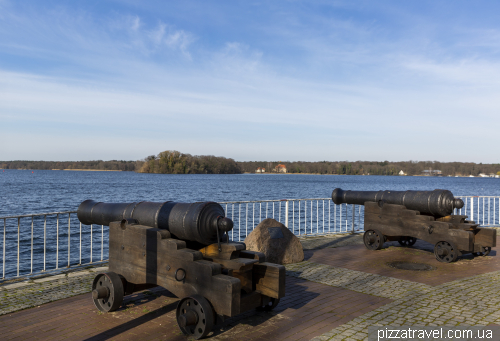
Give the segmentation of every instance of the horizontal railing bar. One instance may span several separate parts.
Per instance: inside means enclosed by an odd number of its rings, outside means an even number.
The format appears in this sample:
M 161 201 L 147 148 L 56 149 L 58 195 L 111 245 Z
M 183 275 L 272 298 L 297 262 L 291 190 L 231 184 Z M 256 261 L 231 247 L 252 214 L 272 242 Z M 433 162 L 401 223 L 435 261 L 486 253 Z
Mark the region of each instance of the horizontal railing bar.
M 304 199 L 282 199 L 266 200 L 246 201 L 236 201 L 220 202 L 217 203 L 221 204 L 226 204 L 245 203 L 251 203 L 270 202 L 289 201 L 302 201 L 321 200 L 329 200 L 332 198 L 306 198 Z
M 476 197 L 484 198 L 482 197 L 491 198 L 500 198 L 500 196 L 488 196 L 486 195 L 482 196 L 484 195 L 478 196 L 470 196 L 458 195 L 454 195 L 454 197 L 467 198 L 478 198 Z
M 20 218 L 29 217 L 40 216 L 51 215 L 62 214 L 77 213 L 77 211 L 65 211 L 61 212 L 56 212 L 44 213 L 30 214 L 22 215 L 8 216 L 0 217 L 0 219 L 5 219 Z

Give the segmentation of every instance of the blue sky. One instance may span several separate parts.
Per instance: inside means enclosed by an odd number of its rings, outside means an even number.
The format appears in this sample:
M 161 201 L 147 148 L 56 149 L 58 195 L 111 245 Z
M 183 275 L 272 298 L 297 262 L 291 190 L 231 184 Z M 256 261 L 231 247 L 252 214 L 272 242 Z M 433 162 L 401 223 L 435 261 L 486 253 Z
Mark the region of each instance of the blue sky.
M 493 1 L 289 1 L 20 1 L 0 0 L 0 160 L 136 160 L 166 150 L 177 150 L 195 155 L 213 155 L 245 160 L 317 161 L 328 160 L 425 160 L 499 163 L 498 134 L 500 123 L 500 4 Z

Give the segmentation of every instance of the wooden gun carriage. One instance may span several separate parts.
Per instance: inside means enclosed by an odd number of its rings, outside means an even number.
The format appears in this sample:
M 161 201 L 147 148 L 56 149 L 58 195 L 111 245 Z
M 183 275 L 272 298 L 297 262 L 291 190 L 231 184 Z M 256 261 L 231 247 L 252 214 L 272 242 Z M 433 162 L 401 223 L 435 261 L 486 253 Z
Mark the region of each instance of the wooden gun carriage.
M 422 191 L 347 191 L 337 188 L 332 193 L 332 199 L 335 204 L 345 203 L 365 206 L 364 219 L 364 245 L 371 250 L 377 250 L 382 248 L 385 241 L 397 241 L 403 246 L 412 246 L 418 238 L 434 245 L 434 254 L 439 262 L 454 262 L 461 254 L 472 253 L 477 256 L 486 256 L 496 244 L 496 229 L 481 228 L 473 221 L 468 221 L 466 215 L 452 215 L 454 208 L 459 209 L 463 207 L 463 200 L 454 197 L 452 193 L 446 190 Z
M 176 314 L 178 325 L 183 333 L 197 339 L 204 337 L 211 331 L 217 319 L 234 316 L 254 308 L 269 310 L 274 308 L 285 294 L 285 266 L 265 262 L 264 254 L 247 250 L 244 243 L 230 242 L 227 233 L 233 226 L 232 220 L 224 217 L 224 209 L 215 202 L 189 203 L 166 202 L 162 203 L 145 202 L 135 203 L 103 203 L 87 200 L 80 204 L 77 217 L 84 224 L 94 224 L 109 225 L 109 272 L 96 275 L 93 284 L 92 298 L 97 308 L 105 313 L 119 309 L 125 295 L 156 286 L 162 286 L 181 299 L 178 304 Z

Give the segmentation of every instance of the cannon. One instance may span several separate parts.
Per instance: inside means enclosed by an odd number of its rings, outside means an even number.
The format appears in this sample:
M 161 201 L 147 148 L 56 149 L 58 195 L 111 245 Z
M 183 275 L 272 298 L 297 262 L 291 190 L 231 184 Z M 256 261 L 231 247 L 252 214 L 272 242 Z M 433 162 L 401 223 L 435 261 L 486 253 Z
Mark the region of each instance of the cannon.
M 471 253 L 477 256 L 486 256 L 496 244 L 496 229 L 482 228 L 473 221 L 467 221 L 468 215 L 452 215 L 454 209 L 461 209 L 464 204 L 462 200 L 454 197 L 450 191 L 437 189 L 432 191 L 345 191 L 337 187 L 332 193 L 332 201 L 337 205 L 342 203 L 365 206 L 364 219 L 364 227 L 365 231 L 363 239 L 366 247 L 371 250 L 381 250 L 385 241 L 398 241 L 401 246 L 413 246 L 418 238 L 434 245 L 434 253 L 438 261 L 447 263 L 455 261 L 463 254 Z
M 217 322 L 252 309 L 270 310 L 275 308 L 285 293 L 285 266 L 266 262 L 264 253 L 246 250 L 245 244 L 230 241 L 228 232 L 233 228 L 233 222 L 225 216 L 223 208 L 215 202 L 182 203 L 172 202 L 105 203 L 86 200 L 79 205 L 77 216 L 83 224 L 109 225 L 109 272 L 98 274 L 93 281 L 92 298 L 97 308 L 104 313 L 116 310 L 121 306 L 124 296 L 156 286 L 161 286 L 180 298 L 176 311 L 177 324 L 185 335 L 197 339 L 205 337 Z

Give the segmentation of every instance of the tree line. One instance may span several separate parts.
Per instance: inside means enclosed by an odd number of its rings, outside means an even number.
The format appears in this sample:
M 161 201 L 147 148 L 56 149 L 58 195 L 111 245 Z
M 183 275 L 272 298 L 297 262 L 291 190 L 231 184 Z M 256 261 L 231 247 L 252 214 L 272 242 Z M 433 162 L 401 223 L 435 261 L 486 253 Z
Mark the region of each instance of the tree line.
M 295 161 L 297 162 L 285 162 L 252 161 L 248 162 L 237 162 L 243 172 L 254 173 L 258 167 L 266 168 L 266 173 L 272 173 L 277 165 L 281 164 L 285 165 L 287 169 L 287 173 L 298 174 L 328 174 L 351 175 L 398 175 L 402 170 L 405 175 L 423 175 L 425 170 L 429 174 L 437 174 L 445 176 L 477 176 L 481 173 L 490 174 L 500 172 L 500 164 L 492 164 L 453 162 L 448 163 L 435 161 L 410 161 L 394 162 L 384 161 L 380 162 L 374 161 L 357 161 L 353 162 L 343 161 L 331 161 L 309 162 Z
M 477 176 L 481 173 L 490 174 L 497 174 L 500 170 L 500 164 L 491 164 L 455 162 L 421 161 L 383 162 L 371 161 L 326 161 L 314 162 L 296 161 L 292 162 L 272 161 L 255 161 L 237 162 L 231 158 L 219 157 L 209 155 L 195 156 L 172 150 L 167 150 L 156 155 L 152 155 L 137 161 L 121 161 L 117 160 L 105 161 L 100 160 L 92 161 L 0 161 L 0 169 L 39 169 L 43 170 L 60 169 L 116 170 L 146 173 L 181 174 L 227 174 L 254 173 L 260 167 L 266 169 L 266 173 L 272 173 L 278 164 L 286 165 L 287 173 L 298 174 L 329 174 L 352 175 L 398 175 L 401 171 L 408 175 L 422 175 L 425 170 L 429 174 L 439 174 L 443 176 Z
M 128 161 L 118 160 L 104 161 L 100 160 L 90 161 L 28 161 L 19 160 L 15 161 L 0 161 L 0 169 L 19 169 L 42 170 L 54 170 L 75 169 L 92 170 L 127 171 L 135 171 L 143 163 L 136 161 Z

